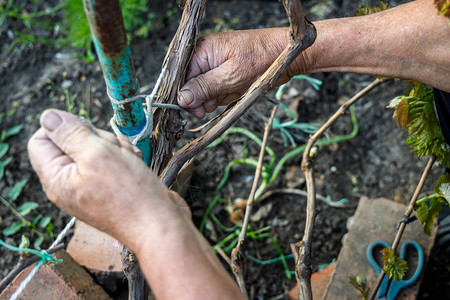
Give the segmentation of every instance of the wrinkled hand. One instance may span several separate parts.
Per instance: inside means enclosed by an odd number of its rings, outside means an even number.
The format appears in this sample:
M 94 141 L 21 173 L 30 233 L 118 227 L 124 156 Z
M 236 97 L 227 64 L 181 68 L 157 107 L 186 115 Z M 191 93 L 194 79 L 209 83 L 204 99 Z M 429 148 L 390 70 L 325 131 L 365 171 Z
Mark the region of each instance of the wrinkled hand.
M 100 130 L 93 132 L 90 126 L 82 122 L 69 113 L 52 109 L 44 112 L 40 120 L 42 127 L 33 135 L 28 144 L 28 149 L 32 165 L 39 177 L 50 200 L 68 213 L 113 236 L 130 247 L 138 236 L 154 223 L 165 222 L 169 219 L 183 222 L 188 219 L 189 210 L 183 199 L 177 194 L 169 191 L 156 176 L 148 168 L 139 157 L 139 150 L 126 139 L 117 138 L 111 133 Z
M 287 29 L 283 28 L 274 28 L 272 29 L 250 30 L 208 34 L 199 38 L 196 47 L 187 76 L 187 81 L 180 91 L 178 98 L 178 104 L 198 118 L 203 118 L 206 112 L 212 112 L 220 105 L 225 105 L 239 98 L 259 76 L 263 74 L 285 48 L 288 40 Z M 278 80 L 275 84 L 280 85 L 287 82 L 293 75 L 289 68 Z

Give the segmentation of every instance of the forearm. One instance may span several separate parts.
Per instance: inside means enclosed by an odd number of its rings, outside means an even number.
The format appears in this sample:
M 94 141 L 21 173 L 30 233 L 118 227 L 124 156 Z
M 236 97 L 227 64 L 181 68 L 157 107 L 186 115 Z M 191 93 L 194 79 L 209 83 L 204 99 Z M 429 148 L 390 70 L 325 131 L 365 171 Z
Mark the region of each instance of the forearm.
M 432 0 L 419 0 L 378 13 L 361 17 L 333 19 L 315 22 L 317 33 L 316 41 L 297 58 L 289 70 L 290 74 L 314 73 L 319 72 L 349 72 L 415 80 L 425 83 L 450 93 L 450 24 L 447 18 L 438 14 Z M 279 48 L 284 48 L 286 38 L 286 31 L 281 40 Z
M 140 243 L 136 251 L 140 265 L 157 299 L 244 299 L 238 287 L 223 267 L 207 242 L 196 229 L 190 220 L 179 219 L 175 216 L 167 215 L 166 221 L 147 230 L 147 236 L 139 239 Z

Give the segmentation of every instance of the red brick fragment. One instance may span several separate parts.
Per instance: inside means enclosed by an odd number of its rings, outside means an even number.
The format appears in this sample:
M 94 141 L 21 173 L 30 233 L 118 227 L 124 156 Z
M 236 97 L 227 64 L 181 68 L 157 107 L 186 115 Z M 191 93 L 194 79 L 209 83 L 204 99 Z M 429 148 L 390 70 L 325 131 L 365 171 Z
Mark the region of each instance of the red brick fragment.
M 95 283 L 92 277 L 80 266 L 79 266 L 65 250 L 60 250 L 53 255 L 58 259 L 63 259 L 63 262 L 58 264 L 51 263 L 47 263 L 42 266 L 25 289 L 18 299 L 27 300 L 31 299 L 36 300 L 49 300 L 54 299 L 77 300 L 100 300 L 113 299 L 99 285 Z M 34 264 L 21 272 L 5 289 L 0 295 L 0 300 L 9 299 L 12 295 L 27 276 L 34 266 Z

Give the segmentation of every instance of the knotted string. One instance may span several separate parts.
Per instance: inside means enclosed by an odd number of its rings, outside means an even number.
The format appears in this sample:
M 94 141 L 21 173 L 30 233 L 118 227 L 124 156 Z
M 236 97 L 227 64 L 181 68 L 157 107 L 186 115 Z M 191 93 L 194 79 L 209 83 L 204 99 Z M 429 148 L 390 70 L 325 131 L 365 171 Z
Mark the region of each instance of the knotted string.
M 127 135 L 122 132 L 117 124 L 116 116 L 114 115 L 110 120 L 110 124 L 112 129 L 117 136 L 122 136 L 126 137 L 135 145 L 141 140 L 145 139 L 147 136 L 151 135 L 153 128 L 153 108 L 165 108 L 170 109 L 183 110 L 179 105 L 162 103 L 153 103 L 154 98 L 155 90 L 150 94 L 142 94 L 131 97 L 121 100 L 115 99 L 107 89 L 107 94 L 111 102 L 117 105 L 118 107 L 123 108 L 125 104 L 127 104 L 138 100 L 145 99 L 146 105 L 145 103 L 146 109 L 144 110 L 146 121 L 145 125 L 138 134 L 134 135 Z

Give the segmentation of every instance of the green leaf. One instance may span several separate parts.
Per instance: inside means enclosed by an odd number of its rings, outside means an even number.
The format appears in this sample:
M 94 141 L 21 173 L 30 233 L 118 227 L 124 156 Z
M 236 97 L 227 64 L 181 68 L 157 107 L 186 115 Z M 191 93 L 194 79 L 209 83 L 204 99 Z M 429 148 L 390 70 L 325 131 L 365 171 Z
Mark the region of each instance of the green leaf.
M 4 157 L 8 151 L 9 149 L 9 145 L 6 143 L 0 143 L 0 159 Z
M 392 249 L 386 248 L 381 251 L 383 255 L 383 259 L 384 263 L 383 270 L 387 275 L 389 279 L 393 279 L 397 281 L 401 281 L 403 278 L 408 268 L 408 266 L 407 262 L 403 259 L 395 255 L 394 251 Z
M 449 206 L 450 206 L 450 183 L 445 183 L 441 185 L 439 189 L 439 194 L 443 199 L 446 205 Z
M 31 221 L 32 225 L 32 227 L 36 227 L 36 225 L 41 219 L 43 217 L 42 214 L 38 214 L 35 218 L 34 216 L 32 223 Z
M 40 206 L 39 205 L 39 204 L 35 202 L 26 202 L 17 208 L 19 209 L 17 209 L 20 215 L 25 216 L 30 213 L 30 212 Z
M 363 299 L 367 299 L 369 295 L 370 288 L 366 286 L 366 279 L 364 275 L 362 274 L 360 274 L 356 276 L 350 276 L 349 279 L 349 283 L 357 289 L 360 293 L 360 297 Z
M 49 222 L 46 228 L 47 235 L 48 233 L 49 235 L 52 234 L 54 227 L 52 223 L 53 222 Z
M 23 179 L 15 184 L 8 194 L 7 196 L 10 200 L 10 203 L 14 201 L 18 198 L 28 181 L 28 179 Z
M 21 238 L 20 245 L 19 243 L 19 248 L 20 248 L 24 249 L 29 248 L 30 242 L 28 238 L 24 235 L 22 235 Z
M 437 180 L 437 181 L 435 185 L 434 191 L 437 193 L 439 193 L 440 186 L 445 183 L 450 183 L 450 174 L 446 174 L 442 176 Z
M 16 221 L 18 222 L 15 222 L 8 227 L 3 230 L 3 235 L 6 236 L 10 236 L 20 231 L 21 229 L 25 224 L 21 221 Z
M 394 116 L 397 120 L 397 125 L 403 129 L 405 130 L 406 129 L 409 122 L 409 103 L 407 99 L 403 99 L 397 106 L 395 111 Z
M 450 174 L 446 174 L 442 176 L 441 176 L 436 183 L 434 190 L 441 197 L 442 197 L 445 202 L 446 206 L 450 206 Z
M 443 136 L 439 122 L 437 119 L 434 106 L 433 93 L 432 89 L 418 82 L 412 81 L 407 81 L 413 86 L 405 91 L 405 95 L 396 98 L 391 101 L 388 107 L 395 108 L 394 116 L 397 120 L 397 124 L 401 127 L 408 130 L 408 137 L 406 142 L 412 149 L 413 154 L 422 157 L 434 156 L 439 164 L 450 168 L 450 147 Z
M 5 167 L 13 160 L 11 159 L 13 158 L 9 157 L 8 158 L 1 162 L 0 163 L 0 180 L 3 179 Z
M 16 135 L 23 129 L 24 125 L 22 124 L 21 124 L 10 128 L 3 132 L 2 131 L 1 142 L 2 142 L 6 140 L 8 138 L 12 136 Z
M 39 235 L 36 239 L 33 244 L 33 247 L 38 250 L 41 250 L 40 246 L 41 246 L 44 241 L 44 237 L 43 235 Z
M 430 208 L 426 203 L 422 203 L 420 207 L 417 212 L 417 217 L 418 215 L 419 221 L 423 224 L 424 230 L 424 231 L 427 235 L 431 235 L 431 226 L 432 228 L 434 218 L 437 216 L 442 209 L 442 203 L 438 200 L 440 199 L 432 198 L 430 201 Z
M 40 220 L 38 227 L 42 229 L 46 228 L 46 227 L 50 224 L 51 218 L 50 216 L 46 216 Z

